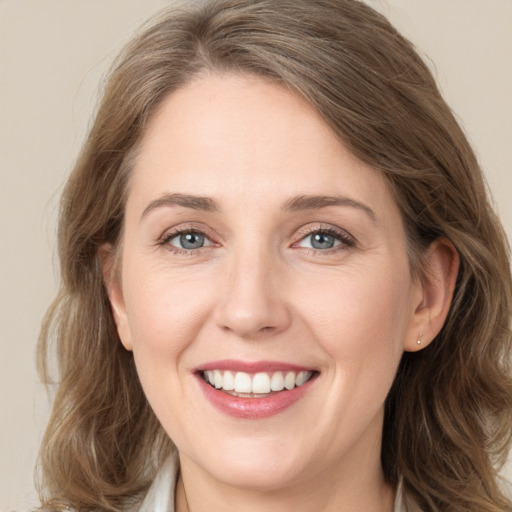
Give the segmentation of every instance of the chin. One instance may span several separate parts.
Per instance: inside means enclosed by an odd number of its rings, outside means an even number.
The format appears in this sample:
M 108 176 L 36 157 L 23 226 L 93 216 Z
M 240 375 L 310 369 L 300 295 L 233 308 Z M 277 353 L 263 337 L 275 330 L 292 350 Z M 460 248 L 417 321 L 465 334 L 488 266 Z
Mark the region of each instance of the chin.
M 264 464 L 259 463 L 254 463 L 254 461 L 244 461 L 240 464 L 231 464 L 230 466 L 221 468 L 215 468 L 215 474 L 211 474 L 218 480 L 227 485 L 241 489 L 257 492 L 271 492 L 281 490 L 295 483 L 300 480 L 301 470 L 300 466 L 276 461 L 270 461 Z
M 268 443 L 266 447 L 258 443 L 234 443 L 230 446 L 217 447 L 210 457 L 206 458 L 202 457 L 193 461 L 216 480 L 230 486 L 251 491 L 270 492 L 285 488 L 294 483 L 306 477 L 307 460 L 304 454 L 293 454 L 293 450 L 287 449 L 282 441 L 275 440 L 275 443 Z

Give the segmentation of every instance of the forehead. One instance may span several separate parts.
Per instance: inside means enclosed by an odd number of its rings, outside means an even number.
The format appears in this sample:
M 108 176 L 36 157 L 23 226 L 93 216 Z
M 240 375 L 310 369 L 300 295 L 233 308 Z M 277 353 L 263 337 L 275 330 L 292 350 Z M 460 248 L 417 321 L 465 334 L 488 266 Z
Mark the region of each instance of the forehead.
M 152 196 L 172 192 L 198 194 L 217 197 L 220 201 L 247 196 L 265 201 L 297 195 L 347 193 L 362 201 L 391 200 L 387 183 L 381 174 L 365 165 L 349 152 L 315 110 L 299 96 L 278 84 L 252 76 L 228 74 L 201 77 L 167 97 L 149 122 L 134 166 L 129 195 L 145 196 L 146 201 Z

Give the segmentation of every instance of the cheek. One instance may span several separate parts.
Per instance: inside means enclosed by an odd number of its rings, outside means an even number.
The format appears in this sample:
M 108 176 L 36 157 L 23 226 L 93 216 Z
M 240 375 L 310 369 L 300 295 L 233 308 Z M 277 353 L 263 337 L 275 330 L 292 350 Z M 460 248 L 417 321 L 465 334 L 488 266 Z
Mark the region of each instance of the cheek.
M 186 276 L 180 276 L 163 266 L 145 267 L 133 264 L 126 269 L 137 269 L 125 277 L 125 291 L 126 308 L 133 349 L 133 353 L 139 377 L 150 402 L 155 410 L 164 411 L 171 407 L 173 399 L 178 399 L 184 393 L 182 388 L 184 368 L 182 363 L 184 354 L 196 338 L 208 314 L 210 292 L 204 284 L 205 280 Z M 167 390 L 165 397 L 162 390 Z M 169 390 L 175 390 L 170 395 Z
M 200 280 L 189 275 L 180 275 L 165 268 L 154 267 L 146 269 L 139 265 L 131 265 L 138 271 L 126 276 L 124 293 L 129 324 L 133 336 L 134 350 L 137 345 L 146 347 L 150 350 L 177 351 L 185 339 L 189 339 L 194 330 L 199 328 L 202 320 L 207 313 L 208 291 L 204 284 L 205 280 Z
M 411 284 L 407 271 L 402 273 L 395 271 L 389 266 L 385 271 L 373 272 L 369 268 L 355 272 L 347 272 L 323 281 L 323 285 L 307 286 L 308 294 L 302 292 L 304 299 L 301 303 L 302 317 L 306 319 L 308 326 L 328 354 L 337 362 L 356 365 L 361 364 L 387 365 L 390 356 L 393 360 L 400 356 L 409 321 Z
M 316 291 L 308 295 L 308 301 L 302 303 L 303 318 L 307 319 L 306 328 L 314 335 L 316 340 L 328 357 L 325 372 L 328 389 L 323 398 L 325 405 L 325 414 L 318 417 L 317 421 L 319 430 L 333 429 L 337 432 L 345 432 L 351 442 L 355 442 L 357 436 L 368 428 L 383 410 L 383 405 L 393 381 L 403 352 L 403 342 L 409 322 L 410 297 L 410 281 L 406 272 L 402 273 L 390 272 L 359 274 L 345 274 L 338 280 L 332 279 L 324 286 L 312 288 Z M 337 443 L 344 445 L 345 437 L 333 434 L 333 447 Z M 380 419 L 377 427 L 375 435 L 380 432 Z
M 179 409 L 183 414 L 186 394 L 184 375 L 188 378 L 182 363 L 184 354 L 197 336 L 207 314 L 206 297 L 206 290 L 192 279 L 171 275 L 169 269 L 154 267 L 144 269 L 142 265 L 132 264 L 130 268 L 137 270 L 125 276 L 125 295 L 127 316 L 132 340 L 134 359 L 142 386 L 153 409 L 164 425 L 170 424 Z

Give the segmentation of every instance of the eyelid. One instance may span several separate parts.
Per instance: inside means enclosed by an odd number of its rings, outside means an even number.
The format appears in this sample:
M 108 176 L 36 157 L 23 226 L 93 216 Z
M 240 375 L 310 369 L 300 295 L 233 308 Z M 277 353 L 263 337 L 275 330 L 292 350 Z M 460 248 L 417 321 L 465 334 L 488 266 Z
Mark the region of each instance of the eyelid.
M 165 246 L 166 249 L 172 252 L 185 254 L 198 253 L 203 249 L 207 249 L 212 246 L 219 245 L 217 238 L 208 227 L 203 224 L 191 222 L 191 223 L 180 224 L 171 228 L 166 229 L 157 241 L 157 246 Z M 210 243 L 206 246 L 195 249 L 186 249 L 175 246 L 169 244 L 169 241 L 184 233 L 195 233 L 203 235 L 207 238 Z
M 355 246 L 357 242 L 354 236 L 353 236 L 347 231 L 339 227 L 327 224 L 319 224 L 315 225 L 309 225 L 299 230 L 296 236 L 296 240 L 292 245 L 292 247 L 300 247 L 298 244 L 307 238 L 307 237 L 317 233 L 324 233 L 335 237 L 340 243 L 329 249 L 303 248 L 326 254 L 351 247 Z
M 202 248 L 211 246 L 212 242 L 209 237 L 205 234 L 201 232 L 194 230 L 188 230 L 184 231 L 180 231 L 175 233 L 171 233 L 166 239 L 166 243 L 171 246 L 181 250 L 185 250 L 189 251 L 201 249 Z M 181 237 L 181 236 L 191 234 L 198 235 L 204 238 L 205 244 L 201 247 L 196 248 L 198 249 L 192 249 L 180 247 L 170 242 Z
M 219 238 L 214 232 L 202 223 L 189 222 L 166 229 L 157 241 L 157 245 L 164 246 L 168 250 L 180 254 L 197 254 L 212 247 L 221 245 Z M 320 223 L 322 224 L 309 224 L 300 228 L 293 237 L 294 241 L 291 245 L 292 248 L 302 248 L 298 244 L 308 237 L 316 233 L 324 233 L 335 237 L 340 243 L 329 249 L 319 249 L 304 247 L 303 249 L 314 251 L 318 253 L 327 254 L 356 246 L 357 242 L 356 238 L 346 230 L 330 224 Z M 210 241 L 208 245 L 195 249 L 187 249 L 168 244 L 170 240 L 184 233 L 197 233 L 205 236 Z

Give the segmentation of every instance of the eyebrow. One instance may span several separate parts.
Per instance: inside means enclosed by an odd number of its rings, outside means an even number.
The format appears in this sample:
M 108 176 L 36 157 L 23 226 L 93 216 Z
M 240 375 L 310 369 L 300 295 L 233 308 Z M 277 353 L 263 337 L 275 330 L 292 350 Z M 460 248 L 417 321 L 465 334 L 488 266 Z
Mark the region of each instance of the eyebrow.
M 156 209 L 164 207 L 168 207 L 179 206 L 196 210 L 211 212 L 217 212 L 221 210 L 217 202 L 211 198 L 186 194 L 174 193 L 172 194 L 166 194 L 151 202 L 143 211 L 141 218 L 143 218 Z
M 343 196 L 303 195 L 292 198 L 283 205 L 283 210 L 286 211 L 316 210 L 331 206 L 345 206 L 360 209 L 370 216 L 373 221 L 376 221 L 376 216 L 374 211 L 368 206 L 356 200 Z
M 376 221 L 376 216 L 373 210 L 365 204 L 353 199 L 344 196 L 302 195 L 290 199 L 283 204 L 283 211 L 293 211 L 316 210 L 332 206 L 342 206 L 356 208 L 362 210 L 370 216 L 372 220 Z M 143 211 L 141 218 L 143 218 L 153 211 L 160 208 L 177 206 L 209 212 L 218 212 L 221 210 L 219 204 L 213 199 L 208 197 L 177 193 L 165 194 L 159 198 L 151 202 Z

